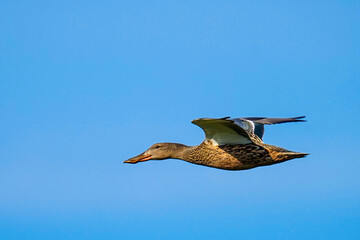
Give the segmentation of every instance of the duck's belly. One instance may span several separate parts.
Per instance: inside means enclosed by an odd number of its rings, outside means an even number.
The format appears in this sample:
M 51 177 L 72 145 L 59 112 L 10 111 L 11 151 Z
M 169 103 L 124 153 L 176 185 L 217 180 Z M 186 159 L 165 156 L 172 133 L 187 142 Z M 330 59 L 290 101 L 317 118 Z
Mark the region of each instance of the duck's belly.
M 228 145 L 216 146 L 204 143 L 202 143 L 191 153 L 186 157 L 190 158 L 187 160 L 193 163 L 222 169 L 231 170 L 240 170 L 253 168 L 258 166 L 262 166 L 277 163 L 270 155 L 269 151 L 263 147 L 255 144 L 233 145 Z

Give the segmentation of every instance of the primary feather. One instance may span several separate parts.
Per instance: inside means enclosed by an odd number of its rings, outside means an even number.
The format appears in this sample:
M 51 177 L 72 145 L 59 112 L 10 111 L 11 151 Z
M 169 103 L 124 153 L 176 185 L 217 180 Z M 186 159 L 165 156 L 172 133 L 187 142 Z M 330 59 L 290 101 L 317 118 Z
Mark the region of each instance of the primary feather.
M 284 123 L 291 122 L 306 122 L 306 120 L 301 119 L 306 117 L 304 116 L 299 116 L 301 117 L 285 118 L 277 118 L 257 117 L 253 117 L 237 118 L 240 119 L 245 119 L 253 122 L 255 126 L 254 131 L 255 134 L 261 139 L 263 138 L 264 132 L 264 125 L 268 125 Z

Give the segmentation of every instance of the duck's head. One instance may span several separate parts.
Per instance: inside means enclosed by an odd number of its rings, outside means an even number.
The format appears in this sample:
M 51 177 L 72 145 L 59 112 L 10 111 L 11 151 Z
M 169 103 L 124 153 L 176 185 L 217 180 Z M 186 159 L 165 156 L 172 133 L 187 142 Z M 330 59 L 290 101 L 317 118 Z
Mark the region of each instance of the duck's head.
M 129 163 L 133 164 L 150 160 L 160 160 L 172 158 L 181 158 L 184 149 L 189 147 L 184 145 L 175 143 L 156 143 L 144 152 L 137 156 L 131 158 L 123 162 L 125 163 Z

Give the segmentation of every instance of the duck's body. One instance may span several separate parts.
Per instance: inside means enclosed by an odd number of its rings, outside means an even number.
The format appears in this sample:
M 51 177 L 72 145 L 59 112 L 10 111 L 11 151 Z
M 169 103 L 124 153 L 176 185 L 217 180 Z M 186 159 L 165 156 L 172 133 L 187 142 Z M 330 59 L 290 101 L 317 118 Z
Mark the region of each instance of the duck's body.
M 219 146 L 215 146 L 208 142 L 205 141 L 201 144 L 194 147 L 189 147 L 181 159 L 191 163 L 222 169 L 231 170 L 243 170 L 261 166 L 270 165 L 286 161 L 292 159 L 306 156 L 308 154 L 302 153 L 297 153 L 289 151 L 285 149 L 270 145 L 263 144 L 262 146 L 253 143 L 247 144 L 228 144 Z
M 264 130 L 263 125 L 286 122 L 294 122 L 303 121 L 298 119 L 303 117 L 295 118 L 272 119 L 273 122 L 268 123 L 264 123 L 264 119 L 269 120 L 269 118 L 258 118 L 253 121 L 247 119 L 254 119 L 256 118 L 241 119 L 230 119 L 226 118 L 218 119 L 198 119 L 193 121 L 193 123 L 200 126 L 206 132 L 206 138 L 200 145 L 191 147 L 182 144 L 172 143 L 161 143 L 155 144 L 146 151 L 138 156 L 125 161 L 127 163 L 135 163 L 155 159 L 164 159 L 171 158 L 180 159 L 192 163 L 205 166 L 228 170 L 241 170 L 248 169 L 260 166 L 270 165 L 286 161 L 291 159 L 305 157 L 307 153 L 300 153 L 289 151 L 285 149 L 271 145 L 265 144 L 261 140 Z M 257 129 L 255 124 L 260 124 Z

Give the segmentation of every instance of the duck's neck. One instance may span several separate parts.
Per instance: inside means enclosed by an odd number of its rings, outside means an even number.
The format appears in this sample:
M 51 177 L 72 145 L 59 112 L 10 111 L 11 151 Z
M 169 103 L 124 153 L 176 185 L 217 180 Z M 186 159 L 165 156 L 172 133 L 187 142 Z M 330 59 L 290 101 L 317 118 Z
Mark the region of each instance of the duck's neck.
M 191 151 L 194 147 L 183 145 L 184 144 L 173 143 L 173 150 L 171 154 L 171 158 L 178 159 L 180 159 L 185 160 L 186 158 L 187 153 Z

